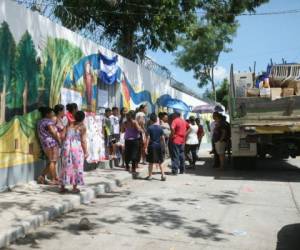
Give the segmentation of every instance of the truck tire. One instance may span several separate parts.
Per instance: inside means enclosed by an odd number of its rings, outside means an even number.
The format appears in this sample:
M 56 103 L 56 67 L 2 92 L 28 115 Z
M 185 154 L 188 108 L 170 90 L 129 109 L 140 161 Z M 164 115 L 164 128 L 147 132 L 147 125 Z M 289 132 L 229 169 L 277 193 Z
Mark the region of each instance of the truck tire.
M 256 168 L 256 162 L 257 158 L 255 157 L 234 157 L 234 156 L 232 157 L 233 167 L 234 169 L 243 170 L 252 170 Z

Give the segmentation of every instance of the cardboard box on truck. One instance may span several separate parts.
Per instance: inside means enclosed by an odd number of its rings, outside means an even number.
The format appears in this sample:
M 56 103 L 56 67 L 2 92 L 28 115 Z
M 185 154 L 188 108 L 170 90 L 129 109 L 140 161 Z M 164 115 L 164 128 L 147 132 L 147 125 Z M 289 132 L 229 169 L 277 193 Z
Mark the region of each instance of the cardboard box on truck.
M 293 96 L 294 94 L 294 88 L 283 88 L 282 91 L 282 97 L 284 97 Z
M 262 97 L 269 98 L 271 95 L 271 89 L 269 88 L 261 88 L 260 91 L 260 97 Z
M 282 89 L 280 88 L 271 88 L 271 100 L 275 100 L 281 98 Z
M 246 90 L 246 96 L 249 97 L 258 97 L 260 92 L 258 88 L 249 88 L 247 89 Z
M 295 95 L 300 96 L 300 81 L 292 81 L 288 83 L 287 87 L 289 88 L 293 88 L 294 90 Z

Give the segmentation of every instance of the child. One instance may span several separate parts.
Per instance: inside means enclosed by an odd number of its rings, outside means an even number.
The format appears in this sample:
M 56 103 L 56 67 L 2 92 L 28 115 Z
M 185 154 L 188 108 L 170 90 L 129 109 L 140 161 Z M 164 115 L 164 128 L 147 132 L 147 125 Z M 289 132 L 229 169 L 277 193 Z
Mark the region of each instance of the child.
M 151 124 L 148 128 L 147 131 L 146 143 L 145 148 L 145 152 L 147 156 L 147 160 L 149 163 L 149 174 L 147 178 L 145 179 L 151 180 L 152 178 L 153 165 L 158 164 L 161 171 L 161 180 L 165 182 L 166 178 L 162 167 L 163 159 L 162 146 L 164 149 L 165 145 L 165 141 L 164 138 L 163 131 L 160 125 L 157 124 L 157 118 L 156 114 L 152 113 L 150 116 L 150 120 Z
M 68 124 L 74 123 L 75 121 L 75 115 L 78 110 L 78 107 L 76 103 L 69 103 L 71 104 L 67 104 L 66 107 L 67 110 L 66 115 L 68 122 Z
M 83 123 L 85 116 L 84 112 L 79 111 L 74 115 L 75 122 L 70 124 L 68 128 L 66 133 L 66 137 L 62 147 L 62 169 L 60 177 L 61 188 L 60 192 L 64 193 L 69 190 L 65 189 L 65 185 L 73 185 L 73 193 L 79 193 L 80 191 L 77 187 L 77 185 L 83 185 L 83 177 L 84 161 L 87 157 L 86 134 L 86 128 Z

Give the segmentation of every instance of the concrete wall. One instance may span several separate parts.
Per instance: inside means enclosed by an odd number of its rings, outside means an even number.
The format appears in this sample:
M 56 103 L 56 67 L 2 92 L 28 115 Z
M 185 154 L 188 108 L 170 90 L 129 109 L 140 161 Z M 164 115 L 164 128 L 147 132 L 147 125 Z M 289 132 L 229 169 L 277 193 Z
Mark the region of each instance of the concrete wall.
M 79 93 L 82 99 L 83 109 L 95 110 L 97 105 L 97 87 L 99 87 L 98 68 L 93 67 L 92 60 L 100 52 L 110 58 L 117 54 L 91 41 L 86 39 L 71 31 L 52 22 L 48 19 L 17 4 L 10 0 L 0 0 L 0 29 L 5 31 L 6 37 L 0 36 L 0 40 L 10 37 L 11 43 L 15 45 L 15 49 L 10 50 L 9 58 L 13 59 L 13 70 L 18 71 L 23 62 L 24 69 L 31 63 L 31 69 L 35 75 L 30 79 L 26 79 L 17 74 L 5 83 L 6 89 L 3 88 L 3 83 L 0 78 L 1 113 L 0 126 L 0 189 L 33 180 L 41 170 L 43 163 L 40 159 L 40 149 L 36 134 L 36 123 L 39 118 L 37 107 L 43 105 L 53 106 L 59 102 L 61 89 L 65 88 Z M 170 87 L 170 80 L 162 77 L 131 61 L 119 55 L 118 60 L 118 65 L 121 71 L 119 82 L 116 86 L 108 87 L 109 93 L 110 105 L 127 106 L 132 109 L 143 103 L 148 103 L 151 108 L 159 97 L 166 94 L 185 101 L 190 105 L 201 104 L 201 101 L 187 95 Z M 86 83 L 83 74 L 75 80 L 74 75 L 75 66 L 85 67 L 86 63 L 90 63 L 92 68 L 90 72 L 92 80 L 93 92 L 92 103 L 87 103 Z M 23 53 L 26 46 L 30 48 L 30 53 Z M 86 74 L 85 68 L 79 69 Z M 24 88 L 27 83 L 28 91 Z M 8 71 L 12 70 L 8 66 Z M 6 100 L 3 96 L 7 96 Z

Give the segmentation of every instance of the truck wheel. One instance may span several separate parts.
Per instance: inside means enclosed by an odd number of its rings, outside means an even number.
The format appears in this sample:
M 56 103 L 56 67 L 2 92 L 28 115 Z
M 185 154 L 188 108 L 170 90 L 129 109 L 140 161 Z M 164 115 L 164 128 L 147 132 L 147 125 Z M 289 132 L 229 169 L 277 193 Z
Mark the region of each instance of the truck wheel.
M 234 169 L 243 170 L 251 170 L 256 168 L 256 157 L 232 157 L 233 163 L 233 167 Z

